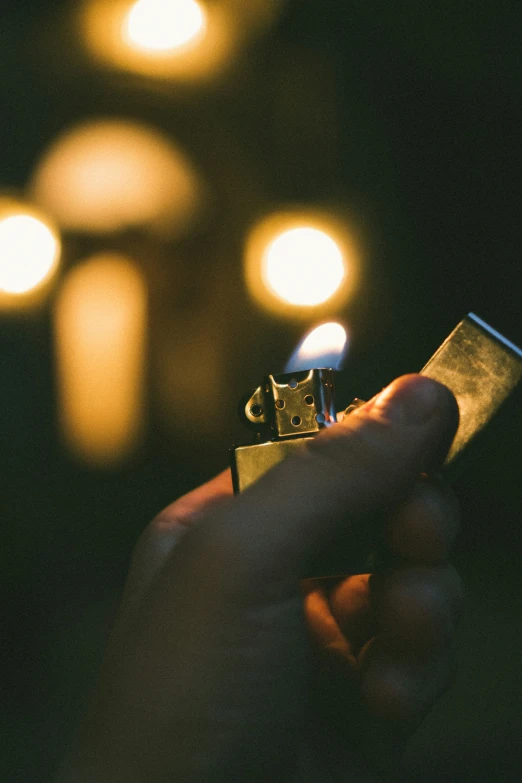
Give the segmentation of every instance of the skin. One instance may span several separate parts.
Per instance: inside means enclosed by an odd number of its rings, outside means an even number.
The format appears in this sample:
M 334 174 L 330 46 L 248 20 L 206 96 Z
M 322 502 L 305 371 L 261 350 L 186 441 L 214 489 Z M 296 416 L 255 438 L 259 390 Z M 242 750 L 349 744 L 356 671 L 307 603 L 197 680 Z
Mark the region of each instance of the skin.
M 136 548 L 121 607 L 93 703 L 59 777 L 60 783 L 134 783 L 250 781 L 375 781 L 376 770 L 392 771 L 408 737 L 447 687 L 452 673 L 451 641 L 461 604 L 460 578 L 446 560 L 458 530 L 458 512 L 452 493 L 439 481 L 426 478 L 441 464 L 459 421 L 455 401 L 446 388 L 421 376 L 404 376 L 336 426 L 320 433 L 303 453 L 282 463 L 235 499 L 228 470 L 169 506 L 148 526 Z M 335 544 L 337 532 L 378 517 L 383 520 L 383 533 L 390 552 L 390 565 L 382 573 L 331 580 L 299 580 L 320 548 Z

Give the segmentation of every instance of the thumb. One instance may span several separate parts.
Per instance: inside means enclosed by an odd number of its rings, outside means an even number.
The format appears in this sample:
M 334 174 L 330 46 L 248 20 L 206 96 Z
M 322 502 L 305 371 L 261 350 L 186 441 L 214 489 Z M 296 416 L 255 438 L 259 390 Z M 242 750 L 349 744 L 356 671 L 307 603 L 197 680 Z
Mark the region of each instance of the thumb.
M 458 409 L 454 398 L 446 387 L 426 377 L 410 375 L 398 379 L 367 404 L 313 439 L 302 452 L 278 465 L 195 532 L 212 560 L 212 571 L 237 588 L 257 588 L 263 584 L 293 584 L 303 575 L 312 559 L 341 531 L 359 526 L 406 495 L 420 474 L 441 462 L 450 446 L 458 423 Z

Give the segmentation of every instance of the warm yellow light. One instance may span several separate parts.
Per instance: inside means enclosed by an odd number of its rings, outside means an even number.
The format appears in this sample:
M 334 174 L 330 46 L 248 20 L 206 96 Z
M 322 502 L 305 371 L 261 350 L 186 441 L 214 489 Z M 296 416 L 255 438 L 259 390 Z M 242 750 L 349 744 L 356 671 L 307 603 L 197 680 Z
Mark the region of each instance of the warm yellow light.
M 73 452 L 93 465 L 113 464 L 131 452 L 139 438 L 143 421 L 143 387 L 146 327 L 146 287 L 140 271 L 132 260 L 115 254 L 102 254 L 84 262 L 70 272 L 57 299 L 55 318 L 58 382 L 62 428 L 66 439 Z
M 265 219 L 254 228 L 248 239 L 246 253 L 246 277 L 251 293 L 264 304 L 283 313 L 302 311 L 309 314 L 313 309 L 339 302 L 353 292 L 357 276 L 357 253 L 345 227 L 331 217 L 318 213 L 294 210 L 274 214 Z
M 171 236 L 178 236 L 190 227 L 202 199 L 202 187 L 199 179 L 184 153 L 158 131 L 145 125 L 124 120 L 102 119 L 80 125 L 66 132 L 54 142 L 35 171 L 30 188 L 32 199 L 52 214 L 62 227 L 78 232 L 104 233 L 120 231 L 135 227 L 142 227 Z
M 200 80 L 215 78 L 227 66 L 242 43 L 243 14 L 233 1 L 204 3 L 195 0 L 85 0 L 82 23 L 87 45 L 94 56 L 105 64 L 151 77 L 163 79 Z
M 266 249 L 263 260 L 263 277 L 266 283 L 279 298 L 293 305 L 312 306 L 323 303 L 335 293 L 344 278 L 345 270 L 341 249 L 334 240 L 323 231 L 310 227 L 303 226 L 286 230 L 272 241 Z
M 5 198 L 0 200 L 0 306 L 9 308 L 20 306 L 33 301 L 38 292 L 43 290 L 57 270 L 61 249 L 61 243 L 57 232 L 48 219 L 31 207 L 19 202 Z
M 125 19 L 123 34 L 130 44 L 138 48 L 155 52 L 169 52 L 183 47 L 196 45 L 205 33 L 207 22 L 207 17 L 203 6 L 195 0 L 137 0 L 130 9 Z
M 23 294 L 38 286 L 48 275 L 56 258 L 57 248 L 56 238 L 49 227 L 36 218 L 26 215 L 16 215 L 0 220 L 0 289 L 10 294 Z

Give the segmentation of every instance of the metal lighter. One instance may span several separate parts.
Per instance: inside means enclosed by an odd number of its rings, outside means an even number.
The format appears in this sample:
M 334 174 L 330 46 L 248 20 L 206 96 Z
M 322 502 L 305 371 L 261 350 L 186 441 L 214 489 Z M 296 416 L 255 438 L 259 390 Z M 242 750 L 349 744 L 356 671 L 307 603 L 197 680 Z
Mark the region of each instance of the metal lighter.
M 231 461 L 234 492 L 242 492 L 275 465 L 305 446 L 309 438 L 337 421 L 334 393 L 335 372 L 328 368 L 313 368 L 299 372 L 266 376 L 263 383 L 240 404 L 240 415 L 244 423 L 255 433 L 253 443 L 232 448 Z M 471 312 L 457 326 L 420 372 L 448 386 L 457 399 L 460 417 L 458 429 L 442 470 L 452 476 L 469 446 L 486 428 L 515 390 L 522 377 L 522 351 Z M 366 528 L 360 531 L 350 530 L 350 540 L 335 547 L 337 552 L 321 556 L 313 568 L 313 576 L 366 572 L 376 568 L 379 557 L 375 547 L 376 531 Z M 364 402 L 356 399 L 345 411 L 345 416 Z

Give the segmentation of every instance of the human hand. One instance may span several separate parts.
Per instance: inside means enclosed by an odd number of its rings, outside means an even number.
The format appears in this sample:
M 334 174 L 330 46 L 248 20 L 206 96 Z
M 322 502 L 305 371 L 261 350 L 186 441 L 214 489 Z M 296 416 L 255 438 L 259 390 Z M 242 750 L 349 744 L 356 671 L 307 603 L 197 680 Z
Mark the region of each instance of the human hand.
M 244 493 L 233 499 L 229 471 L 169 506 L 145 531 L 136 550 L 119 618 L 110 643 L 95 700 L 76 747 L 65 764 L 61 780 L 95 783 L 266 781 L 371 780 L 369 768 L 360 760 L 359 747 L 385 754 L 397 749 L 444 689 L 450 671 L 449 644 L 461 594 L 457 575 L 444 561 L 456 531 L 457 515 L 448 491 L 418 476 L 438 467 L 449 446 L 457 424 L 456 405 L 447 389 L 426 378 L 405 376 L 336 426 L 319 434 L 301 454 L 282 463 Z M 329 588 L 323 583 L 298 581 L 318 551 L 335 543 L 336 532 L 386 513 L 388 545 L 401 564 L 381 575 L 350 577 Z

